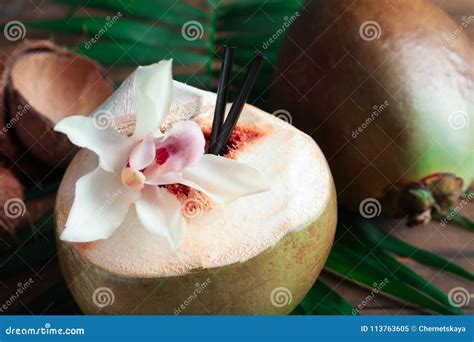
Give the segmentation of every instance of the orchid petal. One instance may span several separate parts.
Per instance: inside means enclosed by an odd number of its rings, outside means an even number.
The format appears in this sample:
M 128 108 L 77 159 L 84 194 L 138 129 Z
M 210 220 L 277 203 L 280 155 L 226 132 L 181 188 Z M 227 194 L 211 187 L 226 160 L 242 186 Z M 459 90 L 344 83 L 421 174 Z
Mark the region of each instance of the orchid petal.
M 61 240 L 72 242 L 88 242 L 108 238 L 120 225 L 126 217 L 130 205 L 140 198 L 141 192 L 129 189 L 122 184 L 119 178 L 105 171 L 98 167 L 98 168 L 82 177 L 76 182 L 74 202 L 69 213 L 65 228 L 60 236 Z
M 166 131 L 164 137 L 156 140 L 155 145 L 158 152 L 156 156 L 157 161 L 144 171 L 147 180 L 147 184 L 164 184 L 159 181 L 167 174 L 179 172 L 187 167 L 195 164 L 200 160 L 204 153 L 205 143 L 205 139 L 201 129 L 198 124 L 193 121 L 182 121 L 174 124 L 173 127 Z
M 135 79 L 137 92 L 138 104 L 138 109 L 135 130 L 133 136 L 134 140 L 140 140 L 147 136 L 155 133 L 164 121 L 170 109 L 172 97 L 172 60 L 165 60 L 158 63 L 143 67 L 139 67 L 136 73 Z
M 145 184 L 152 185 L 164 185 L 175 184 L 179 183 L 183 180 L 181 172 L 168 172 L 162 175 L 154 175 L 157 177 L 149 179 L 145 179 Z M 147 173 L 145 170 L 145 178 Z
M 269 185 L 267 181 L 258 170 L 246 164 L 230 159 L 213 155 L 205 154 L 198 163 L 183 170 L 181 183 L 188 186 L 203 192 L 213 200 L 217 202 L 228 203 L 233 201 L 241 197 L 262 192 L 269 190 Z
M 178 149 L 179 147 L 180 157 L 184 162 L 184 166 L 189 166 L 198 162 L 204 153 L 205 145 L 205 138 L 199 125 L 195 122 L 191 120 L 181 121 L 174 124 L 170 129 L 165 132 L 165 138 L 163 142 L 165 145 L 171 143 L 179 143 L 179 145 L 175 145 Z
M 102 126 L 98 123 L 96 118 L 81 116 L 70 116 L 60 121 L 54 128 L 55 131 L 66 134 L 71 142 L 77 146 L 86 148 L 96 153 L 99 157 L 99 162 L 102 169 L 109 172 L 117 172 L 121 170 L 127 160 L 134 143 L 132 140 L 118 133 L 113 127 L 107 126 Z
M 153 136 L 147 136 L 132 149 L 129 161 L 131 169 L 140 170 L 144 169 L 152 163 L 155 158 L 156 152 Z
M 182 205 L 179 200 L 165 189 L 152 186 L 148 186 L 143 189 L 142 198 L 135 203 L 138 218 L 145 228 L 151 232 L 157 235 L 165 238 L 173 249 L 177 248 L 181 242 L 185 234 L 186 228 L 186 222 L 182 214 Z

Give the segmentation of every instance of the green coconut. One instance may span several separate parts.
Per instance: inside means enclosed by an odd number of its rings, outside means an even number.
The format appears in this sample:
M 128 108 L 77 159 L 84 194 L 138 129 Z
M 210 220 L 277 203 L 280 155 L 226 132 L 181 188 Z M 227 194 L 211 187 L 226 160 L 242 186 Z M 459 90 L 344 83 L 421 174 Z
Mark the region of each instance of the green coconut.
M 269 181 L 271 189 L 266 192 L 241 198 L 229 204 L 219 205 L 208 201 L 197 191 L 182 193 L 178 188 L 168 188 L 183 204 L 183 214 L 187 220 L 187 233 L 181 245 L 175 250 L 168 249 L 159 237 L 142 228 L 133 214 L 107 239 L 88 243 L 70 243 L 57 239 L 60 264 L 67 283 L 81 309 L 87 314 L 165 314 L 169 315 L 190 314 L 289 314 L 309 290 L 322 270 L 334 238 L 337 212 L 335 189 L 325 157 L 311 138 L 285 122 L 247 104 L 232 135 L 226 156 L 246 163 L 259 169 Z M 210 131 L 216 95 L 175 82 L 171 112 L 168 124 L 180 119 L 192 119 L 199 123 L 205 133 Z M 81 150 L 69 165 L 59 190 L 55 210 L 58 237 L 62 231 L 73 201 L 76 181 L 97 166 L 97 157 L 91 151 Z M 134 126 L 134 118 L 128 112 L 114 109 L 127 107 L 127 100 L 123 96 L 129 93 L 130 82 L 126 82 L 104 105 L 113 112 L 124 113 L 124 117 L 114 117 L 114 125 L 120 132 Z M 115 194 L 109 194 L 112 201 Z
M 474 55 L 471 43 L 457 25 L 439 8 L 428 0 L 375 1 L 369 0 L 342 0 L 338 1 L 316 1 L 309 3 L 289 30 L 279 61 L 273 93 L 273 108 L 289 111 L 294 125 L 312 136 L 320 145 L 328 159 L 334 176 L 340 202 L 345 207 L 356 211 L 368 201 L 383 207 L 386 214 L 411 215 L 412 223 L 426 222 L 433 207 L 455 200 L 472 181 L 474 174 L 474 75 L 473 71 Z

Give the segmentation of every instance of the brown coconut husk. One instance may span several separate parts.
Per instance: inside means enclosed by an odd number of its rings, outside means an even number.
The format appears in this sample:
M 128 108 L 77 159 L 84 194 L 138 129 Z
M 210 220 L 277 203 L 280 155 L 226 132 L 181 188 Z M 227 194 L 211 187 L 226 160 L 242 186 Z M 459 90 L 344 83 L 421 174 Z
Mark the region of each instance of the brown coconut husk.
M 2 76 L 0 78 L 0 159 L 1 165 L 10 168 L 15 175 L 21 180 L 26 183 L 32 183 L 37 184 L 41 182 L 50 171 L 48 167 L 39 162 L 28 152 L 26 152 L 17 139 L 11 125 L 8 113 L 8 105 L 6 99 L 5 83 Z M 11 51 L 0 56 L 0 75 L 4 74 L 5 65 Z
M 66 166 L 75 154 L 76 147 L 70 143 L 65 135 L 53 131 L 54 125 L 67 116 L 76 115 L 88 115 L 113 93 L 113 88 L 110 82 L 104 75 L 104 71 L 102 67 L 89 59 L 75 54 L 48 41 L 39 41 L 26 41 L 16 48 L 7 58 L 3 75 L 4 90 L 7 107 L 7 117 L 18 139 L 25 148 L 36 159 L 54 168 L 61 168 Z
M 7 128 L 6 129 L 7 120 L 6 109 L 7 105 L 5 101 L 5 83 L 3 82 L 3 78 L 0 78 L 0 137 L 0 158 L 6 160 L 14 160 L 18 157 L 19 153 L 17 146 L 13 142 Z M 7 58 L 7 55 L 2 55 L 0 58 L 0 75 L 2 75 L 4 71 Z

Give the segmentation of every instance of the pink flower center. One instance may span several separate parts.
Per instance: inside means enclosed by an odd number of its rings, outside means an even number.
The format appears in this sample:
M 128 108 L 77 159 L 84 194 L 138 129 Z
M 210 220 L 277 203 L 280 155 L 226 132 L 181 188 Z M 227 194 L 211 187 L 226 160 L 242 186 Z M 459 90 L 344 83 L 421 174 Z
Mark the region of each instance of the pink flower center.
M 196 123 L 189 121 L 175 123 L 163 136 L 156 138 L 152 136 L 148 136 L 134 146 L 130 153 L 129 160 L 122 173 L 122 182 L 127 186 L 134 189 L 141 189 L 147 184 L 159 185 L 161 182 L 168 183 L 173 179 L 177 179 L 181 171 L 187 167 L 198 162 L 204 153 L 205 141 L 201 128 Z
M 160 148 L 156 150 L 156 155 L 155 159 L 157 164 L 159 165 L 163 165 L 168 159 L 170 155 L 167 148 Z

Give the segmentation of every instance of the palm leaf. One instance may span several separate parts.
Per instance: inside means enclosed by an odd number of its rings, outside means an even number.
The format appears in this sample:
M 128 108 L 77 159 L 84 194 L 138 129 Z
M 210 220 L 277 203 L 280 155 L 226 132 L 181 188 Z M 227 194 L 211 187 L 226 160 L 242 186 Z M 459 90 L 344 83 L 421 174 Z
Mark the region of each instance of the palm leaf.
M 276 30 L 282 26 L 282 24 L 288 19 L 287 13 L 274 13 L 271 17 L 266 13 L 257 13 L 249 17 L 245 18 L 232 16 L 227 18 L 219 18 L 217 21 L 217 30 L 224 32 L 237 32 L 240 34 L 251 33 L 257 30 L 260 34 L 265 33 L 270 35 L 274 34 Z
M 207 55 L 199 52 L 174 49 L 151 49 L 147 46 L 135 44 L 128 42 L 118 42 L 100 41 L 88 47 L 84 44 L 77 46 L 77 52 L 102 62 L 107 65 L 120 66 L 135 66 L 141 64 L 150 64 L 160 59 L 173 58 L 174 63 L 178 65 L 198 65 L 207 63 L 208 59 Z
M 372 284 L 364 281 L 365 274 L 359 274 L 367 272 L 367 265 L 378 269 L 377 274 L 392 281 L 393 276 L 401 280 L 407 285 L 413 288 L 413 292 L 419 292 L 442 304 L 448 310 L 453 314 L 460 314 L 463 312 L 457 308 L 452 306 L 447 296 L 440 290 L 394 258 L 384 250 L 384 240 L 378 239 L 367 239 L 366 235 L 374 236 L 376 234 L 379 236 L 385 233 L 362 217 L 340 211 L 339 224 L 337 235 L 339 239 L 334 245 L 331 254 L 335 253 L 338 258 L 346 256 L 350 259 L 351 256 L 358 260 L 364 267 L 358 266 L 355 274 L 354 279 L 370 286 Z M 387 293 L 391 294 L 415 304 L 428 308 L 428 306 L 421 304 L 426 301 L 421 298 L 417 298 L 412 295 L 410 299 L 406 294 L 401 295 L 389 292 L 392 290 L 387 286 Z M 444 265 L 452 263 L 440 257 L 436 257 L 435 260 Z M 470 273 L 458 266 L 457 265 L 456 272 L 462 269 L 461 273 Z M 411 249 L 417 249 L 404 242 L 402 245 Z M 405 256 L 416 260 L 412 255 Z M 395 246 L 398 251 L 399 247 L 397 243 Z M 428 261 L 433 264 L 431 257 Z
M 458 226 L 468 230 L 470 231 L 474 231 L 474 221 L 473 221 L 467 217 L 466 217 L 457 211 L 449 208 L 444 208 L 441 212 L 435 211 L 433 215 L 433 218 L 441 222 L 447 222 L 451 222 Z M 448 214 L 450 218 L 448 221 Z
M 465 269 L 445 259 L 430 252 L 411 245 L 397 238 L 391 234 L 383 231 L 372 224 L 368 220 L 363 220 L 359 217 L 352 217 L 350 221 L 352 223 L 356 222 L 361 229 L 358 229 L 358 233 L 362 234 L 373 243 L 378 244 L 384 249 L 394 253 L 402 257 L 410 258 L 417 261 L 422 264 L 441 270 L 443 270 L 472 281 L 474 280 L 474 275 Z
M 238 46 L 233 80 L 237 83 L 244 77 L 238 71 L 246 65 L 256 49 L 265 50 L 265 61 L 260 78 L 253 91 L 254 97 L 249 101 L 268 109 L 269 89 L 280 46 L 284 37 L 285 23 L 294 16 L 304 1 L 271 0 L 263 2 L 259 0 L 248 0 L 235 2 L 208 1 L 200 7 L 181 2 L 154 0 L 127 0 L 123 1 L 105 0 L 90 1 L 80 0 L 55 0 L 59 3 L 71 5 L 73 9 L 78 8 L 100 9 L 110 12 L 110 16 L 85 17 L 78 14 L 73 10 L 71 15 L 65 17 L 25 23 L 30 30 L 45 30 L 55 34 L 65 33 L 74 34 L 83 37 L 83 42 L 75 46 L 76 51 L 107 66 L 133 66 L 149 64 L 163 58 L 173 58 L 176 65 L 184 66 L 197 65 L 207 65 L 205 72 L 197 74 L 192 73 L 179 75 L 181 80 L 190 81 L 192 85 L 214 90 L 219 71 L 212 62 L 220 59 L 217 52 L 225 44 Z M 197 21 L 198 36 L 191 39 L 185 39 L 182 32 L 185 24 Z M 111 20 L 118 12 L 122 13 L 118 20 Z M 272 38 L 272 42 L 262 47 L 262 43 Z M 273 36 L 278 33 L 278 37 Z
M 364 284 L 370 288 L 376 288 L 379 283 L 386 282 L 382 292 L 396 298 L 418 305 L 422 308 L 428 309 L 443 314 L 461 314 L 460 310 L 456 308 L 451 308 L 438 302 L 425 293 L 413 287 L 403 279 L 398 278 L 401 275 L 394 275 L 384 267 L 387 265 L 377 264 L 378 260 L 368 255 L 362 255 L 349 245 L 345 243 L 341 245 L 337 245 L 333 248 L 326 264 L 328 269 L 342 276 L 347 279 L 351 279 L 357 282 Z
M 30 22 L 25 25 L 29 28 L 34 29 L 46 30 L 50 32 L 55 32 L 68 33 L 93 37 L 97 36 L 98 41 L 102 35 L 108 40 L 114 41 L 127 42 L 132 44 L 143 45 L 162 49 L 167 48 L 171 50 L 177 48 L 202 48 L 207 49 L 211 46 L 208 41 L 199 39 L 195 40 L 184 39 L 182 35 L 176 34 L 176 30 L 169 28 L 151 25 L 134 19 L 120 18 L 113 22 L 109 17 L 86 17 L 76 16 L 70 18 L 66 21 L 63 19 L 54 19 Z
M 187 22 L 189 16 L 199 19 L 207 19 L 209 16 L 208 12 L 202 10 L 197 7 L 193 6 L 181 1 L 159 0 L 124 0 L 120 1 L 112 0 L 96 0 L 92 1 L 80 0 L 55 0 L 55 2 L 75 6 L 82 8 L 87 7 L 114 11 L 113 15 L 119 12 L 123 15 L 129 16 L 135 18 L 150 19 L 154 24 L 159 23 L 163 23 L 180 26 Z
M 253 1 L 242 1 L 227 3 L 222 3 L 218 8 L 219 14 L 219 18 L 229 18 L 242 17 L 247 18 L 256 14 L 260 14 L 264 13 L 270 17 L 275 14 L 282 14 L 285 16 L 294 15 L 300 8 L 304 4 L 305 0 L 282 1 L 278 0 L 272 1 L 267 1 L 263 2 L 259 0 Z

